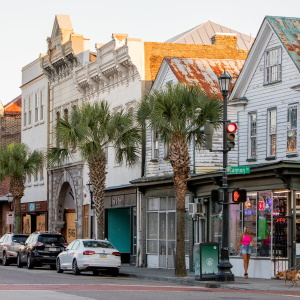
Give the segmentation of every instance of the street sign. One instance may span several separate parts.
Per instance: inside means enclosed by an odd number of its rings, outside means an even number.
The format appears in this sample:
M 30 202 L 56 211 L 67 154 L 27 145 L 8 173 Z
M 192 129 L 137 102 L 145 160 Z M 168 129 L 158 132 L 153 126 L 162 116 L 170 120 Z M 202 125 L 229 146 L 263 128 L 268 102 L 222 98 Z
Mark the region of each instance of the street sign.
M 230 174 L 250 174 L 250 166 L 227 166 L 227 173 Z
M 12 211 L 7 211 L 6 214 L 6 223 L 7 225 L 11 225 L 14 224 L 14 212 Z

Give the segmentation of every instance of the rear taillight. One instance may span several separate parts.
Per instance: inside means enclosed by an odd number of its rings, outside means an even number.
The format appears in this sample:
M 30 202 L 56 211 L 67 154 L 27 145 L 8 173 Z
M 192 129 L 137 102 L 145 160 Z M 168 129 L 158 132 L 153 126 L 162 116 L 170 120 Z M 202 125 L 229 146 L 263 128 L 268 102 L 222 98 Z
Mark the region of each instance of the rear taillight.
M 68 243 L 63 243 L 63 247 L 67 247 L 68 245 Z
M 92 255 L 96 253 L 93 251 L 87 251 L 89 250 L 85 251 L 84 250 L 83 255 Z
M 120 256 L 120 252 L 113 252 L 112 255 L 116 256 Z
M 35 246 L 42 246 L 45 245 L 41 242 L 37 242 L 36 241 Z

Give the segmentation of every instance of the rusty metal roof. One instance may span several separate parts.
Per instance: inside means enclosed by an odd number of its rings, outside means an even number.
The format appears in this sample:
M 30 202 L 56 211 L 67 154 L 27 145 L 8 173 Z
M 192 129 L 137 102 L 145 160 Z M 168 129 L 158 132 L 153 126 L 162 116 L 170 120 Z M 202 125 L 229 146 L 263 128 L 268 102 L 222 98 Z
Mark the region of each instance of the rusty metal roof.
M 208 59 L 186 58 L 165 58 L 166 62 L 167 62 L 174 73 L 179 82 L 199 86 L 208 93 L 216 95 L 222 99 L 219 86 L 218 77 L 222 75 L 225 69 L 232 78 L 232 83 L 234 84 L 244 64 L 244 60 L 222 59 Z
M 283 17 L 273 16 L 266 16 L 266 18 L 269 22 L 272 27 L 284 46 L 300 72 L 300 18 Z
M 197 44 L 212 45 L 212 37 L 217 33 L 232 33 L 236 34 L 237 38 L 237 48 L 243 50 L 250 50 L 251 47 L 254 41 L 254 38 L 250 36 L 241 33 L 224 26 L 215 23 L 210 21 L 207 21 L 172 38 L 166 41 L 168 43 L 174 43 L 193 44 Z

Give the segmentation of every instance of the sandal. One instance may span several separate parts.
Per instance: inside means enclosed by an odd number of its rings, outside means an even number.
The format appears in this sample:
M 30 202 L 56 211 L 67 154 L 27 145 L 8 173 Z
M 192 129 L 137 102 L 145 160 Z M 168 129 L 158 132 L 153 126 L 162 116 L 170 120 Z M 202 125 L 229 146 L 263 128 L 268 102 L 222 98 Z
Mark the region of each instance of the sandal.
M 244 279 L 245 277 L 247 280 L 248 276 L 248 273 L 245 273 L 244 275 Z

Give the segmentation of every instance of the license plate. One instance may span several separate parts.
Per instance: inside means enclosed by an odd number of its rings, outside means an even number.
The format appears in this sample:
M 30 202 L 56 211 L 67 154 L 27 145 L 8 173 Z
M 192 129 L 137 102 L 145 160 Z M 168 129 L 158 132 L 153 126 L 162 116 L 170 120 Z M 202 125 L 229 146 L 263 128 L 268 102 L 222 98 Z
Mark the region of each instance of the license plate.
M 100 258 L 107 258 L 107 255 L 105 254 L 100 254 Z
M 57 248 L 49 248 L 49 251 L 57 251 Z

